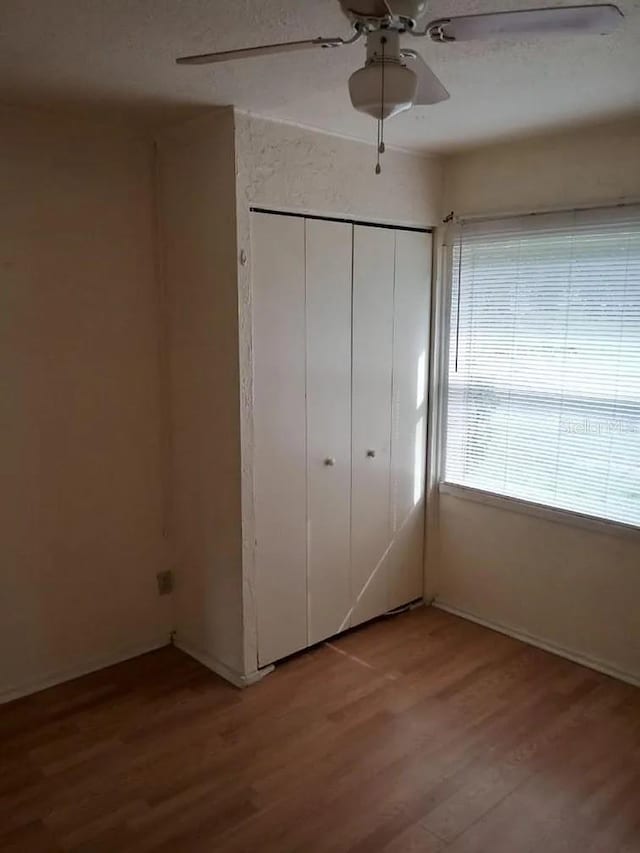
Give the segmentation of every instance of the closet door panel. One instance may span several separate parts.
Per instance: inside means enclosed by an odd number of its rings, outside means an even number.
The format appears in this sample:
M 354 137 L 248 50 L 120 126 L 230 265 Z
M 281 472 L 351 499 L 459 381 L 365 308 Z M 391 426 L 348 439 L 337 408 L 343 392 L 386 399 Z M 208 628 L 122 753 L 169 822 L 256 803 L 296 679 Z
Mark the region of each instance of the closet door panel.
M 308 495 L 308 588 L 309 644 L 314 644 L 348 627 L 350 619 L 350 495 L 351 473 L 351 305 L 352 225 L 319 220 L 306 220 L 307 401 Z
M 388 610 L 388 573 L 387 556 L 390 539 L 390 469 L 394 270 L 395 236 L 394 230 L 354 225 L 353 291 L 352 438 L 352 624 L 358 624 Z
M 254 489 L 256 545 L 256 582 L 258 650 L 259 664 L 264 665 L 307 646 L 306 505 L 305 299 L 305 250 L 304 219 L 256 213 L 252 216 L 254 407 Z
M 424 500 L 427 412 L 426 384 L 428 373 L 430 293 L 431 283 L 431 235 L 398 230 L 396 234 L 396 250 L 394 306 L 393 405 L 391 463 L 391 504 L 392 546 L 389 557 L 389 607 L 393 608 L 423 596 Z

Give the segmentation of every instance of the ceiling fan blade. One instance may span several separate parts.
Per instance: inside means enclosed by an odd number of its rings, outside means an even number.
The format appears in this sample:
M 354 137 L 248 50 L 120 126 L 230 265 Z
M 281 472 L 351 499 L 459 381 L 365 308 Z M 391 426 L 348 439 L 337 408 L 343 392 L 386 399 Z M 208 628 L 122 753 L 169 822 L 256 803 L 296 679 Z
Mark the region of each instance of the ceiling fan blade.
M 597 4 L 533 9 L 471 15 L 434 20 L 427 27 L 425 33 L 435 42 L 466 41 L 515 36 L 562 33 L 578 34 L 583 33 L 606 34 L 612 31 L 622 20 L 624 16 L 618 7 L 612 4 Z
M 432 105 L 446 100 L 450 97 L 449 93 L 438 78 L 416 51 L 402 49 L 402 55 L 407 61 L 407 65 L 416 75 L 418 82 L 417 94 L 413 105 Z
M 351 39 L 318 37 L 313 39 L 296 41 L 211 53 L 180 57 L 176 60 L 176 64 L 193 65 L 214 63 L 237 59 L 283 53 L 320 47 L 325 48 L 331 48 L 351 44 L 361 37 L 362 32 L 356 32 Z

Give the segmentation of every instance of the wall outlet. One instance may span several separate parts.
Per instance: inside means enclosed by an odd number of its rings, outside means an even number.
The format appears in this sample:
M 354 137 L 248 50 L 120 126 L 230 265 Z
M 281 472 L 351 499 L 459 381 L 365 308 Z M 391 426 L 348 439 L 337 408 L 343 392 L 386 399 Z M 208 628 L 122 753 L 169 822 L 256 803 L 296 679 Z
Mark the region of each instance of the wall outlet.
M 172 570 L 167 570 L 157 573 L 157 582 L 159 595 L 163 595 L 170 594 L 173 590 L 174 582 Z

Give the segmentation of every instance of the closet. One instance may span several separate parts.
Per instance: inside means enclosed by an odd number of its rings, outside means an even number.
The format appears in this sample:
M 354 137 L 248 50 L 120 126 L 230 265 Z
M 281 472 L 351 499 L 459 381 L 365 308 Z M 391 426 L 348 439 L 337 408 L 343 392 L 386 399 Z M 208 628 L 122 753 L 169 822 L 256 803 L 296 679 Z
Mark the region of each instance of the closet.
M 424 469 L 426 434 L 426 393 L 431 267 L 431 234 L 419 231 L 264 212 L 252 212 L 252 268 L 255 556 L 258 663 L 265 665 L 420 597 L 423 589 Z

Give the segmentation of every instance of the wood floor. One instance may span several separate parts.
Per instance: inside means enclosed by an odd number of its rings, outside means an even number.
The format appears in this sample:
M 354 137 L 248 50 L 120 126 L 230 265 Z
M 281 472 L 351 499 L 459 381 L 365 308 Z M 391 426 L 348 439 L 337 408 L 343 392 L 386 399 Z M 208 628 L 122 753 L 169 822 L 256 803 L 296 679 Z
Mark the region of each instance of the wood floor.
M 640 690 L 436 610 L 422 609 L 371 625 L 286 662 L 260 684 L 241 693 L 174 648 L 166 648 L 0 708 L 0 850 L 123 853 L 130 851 L 266 851 L 428 853 L 608 853 L 640 851 Z

